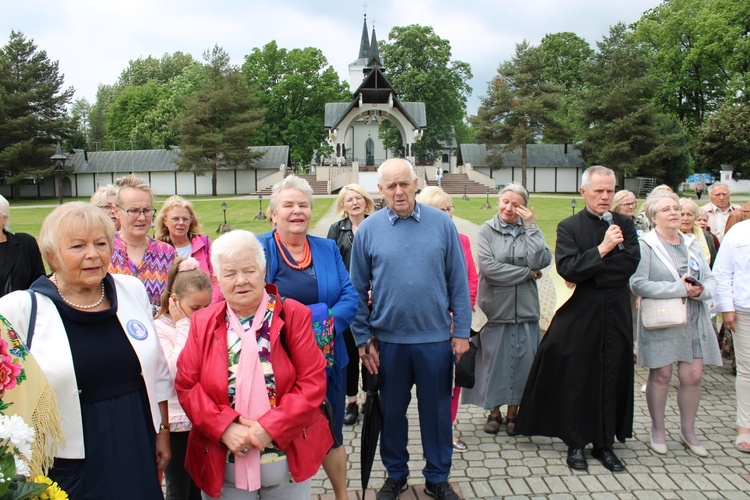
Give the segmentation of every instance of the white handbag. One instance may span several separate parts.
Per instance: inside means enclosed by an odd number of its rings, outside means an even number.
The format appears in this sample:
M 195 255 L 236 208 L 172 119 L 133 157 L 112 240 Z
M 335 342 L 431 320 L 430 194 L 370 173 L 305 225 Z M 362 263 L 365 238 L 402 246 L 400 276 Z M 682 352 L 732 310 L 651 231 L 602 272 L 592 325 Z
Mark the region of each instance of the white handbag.
M 640 304 L 640 312 L 643 325 L 647 330 L 668 328 L 687 325 L 687 298 L 642 298 Z

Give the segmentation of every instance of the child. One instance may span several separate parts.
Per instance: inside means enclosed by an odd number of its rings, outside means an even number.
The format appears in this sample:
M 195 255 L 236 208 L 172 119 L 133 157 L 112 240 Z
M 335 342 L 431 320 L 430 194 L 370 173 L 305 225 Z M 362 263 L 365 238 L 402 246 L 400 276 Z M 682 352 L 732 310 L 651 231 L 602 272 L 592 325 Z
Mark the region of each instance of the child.
M 207 274 L 200 269 L 198 261 L 192 257 L 176 258 L 168 273 L 166 289 L 161 298 L 161 309 L 155 320 L 156 330 L 166 357 L 173 382 L 176 375 L 176 365 L 178 357 L 187 340 L 190 327 L 190 321 L 194 312 L 208 306 L 212 300 L 212 284 Z M 170 442 L 172 457 L 165 470 L 168 498 L 189 500 L 201 498 L 201 493 L 185 470 L 184 465 L 188 436 L 191 424 L 176 398 L 169 399 Z

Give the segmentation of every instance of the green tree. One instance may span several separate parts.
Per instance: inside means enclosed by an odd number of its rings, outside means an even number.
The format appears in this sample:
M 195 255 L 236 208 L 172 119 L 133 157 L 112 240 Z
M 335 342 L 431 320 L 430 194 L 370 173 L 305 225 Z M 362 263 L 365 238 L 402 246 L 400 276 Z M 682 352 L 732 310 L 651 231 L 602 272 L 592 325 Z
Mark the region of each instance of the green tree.
M 500 64 L 497 76 L 490 82 L 487 94 L 481 101 L 478 113 L 473 122 L 478 140 L 491 146 L 491 161 L 498 167 L 501 151 L 521 150 L 522 185 L 526 186 L 527 152 L 527 144 L 536 142 L 549 131 L 564 135 L 560 131 L 563 127 L 554 114 L 561 106 L 560 94 L 561 86 L 544 80 L 543 73 L 545 67 L 544 52 L 525 41 L 516 45 L 516 51 L 511 60 Z
M 649 71 L 651 62 L 648 52 L 632 38 L 632 32 L 620 23 L 610 28 L 609 36 L 597 44 L 599 51 L 586 77 L 586 90 L 583 101 L 583 117 L 586 128 L 583 140 L 578 146 L 587 164 L 603 164 L 613 169 L 621 178 L 639 175 L 658 178 L 662 181 L 684 179 L 689 172 L 689 140 L 683 127 L 670 117 L 662 113 L 654 102 L 654 94 L 657 84 L 654 74 Z
M 150 81 L 143 85 L 126 87 L 119 95 L 116 101 L 110 108 L 106 118 L 106 131 L 108 140 L 115 140 L 124 144 L 133 140 L 131 132 L 144 118 L 150 112 L 154 109 L 162 98 L 162 93 L 158 84 L 154 81 Z M 151 144 L 144 141 L 134 141 L 132 145 L 133 149 L 142 149 L 151 148 Z
M 258 154 L 251 151 L 248 146 L 253 135 L 262 123 L 263 110 L 257 107 L 257 103 L 239 70 L 231 65 L 228 53 L 216 44 L 213 49 L 204 53 L 203 57 L 206 62 L 205 71 L 208 83 L 192 95 L 185 99 L 184 108 L 173 124 L 181 137 L 178 164 L 182 170 L 195 170 L 200 176 L 207 170 L 212 170 L 212 195 L 217 196 L 217 173 L 220 165 L 227 168 L 245 166 L 257 158 Z
M 750 106 L 737 104 L 725 104 L 705 122 L 698 132 L 695 144 L 696 152 L 696 163 L 707 168 L 716 175 L 724 163 L 734 166 L 734 174 L 741 178 L 750 178 Z
M 312 47 L 288 50 L 280 47 L 272 40 L 261 49 L 255 48 L 245 59 L 242 70 L 248 85 L 252 88 L 260 106 L 265 109 L 264 123 L 253 136 L 252 143 L 256 145 L 289 145 L 291 160 L 296 164 L 309 162 L 316 150 L 320 150 L 327 134 L 324 125 L 325 103 L 351 100 L 346 82 L 341 81 L 320 50 Z
M 387 77 L 402 101 L 424 102 L 427 121 L 427 127 L 421 140 L 416 142 L 417 157 L 441 151 L 441 141 L 449 142 L 453 140 L 454 128 L 465 119 L 467 98 L 471 95 L 472 90 L 468 83 L 472 76 L 470 65 L 466 62 L 451 60 L 452 55 L 450 42 L 439 37 L 430 26 L 411 25 L 404 27 L 395 27 L 390 31 L 388 41 L 379 43 L 379 49 Z M 386 147 L 392 151 L 403 150 L 402 139 L 395 126 L 388 121 L 380 127 L 379 134 Z
M 45 50 L 37 50 L 37 46 L 20 32 L 12 31 L 8 43 L 0 49 L 0 173 L 5 183 L 12 185 L 13 198 L 19 197 L 18 183 L 24 178 L 50 176 L 51 170 L 49 158 L 53 152 L 55 142 L 67 136 L 69 123 L 66 117 L 66 107 L 75 91 L 71 88 L 63 89 L 63 77 L 59 72 L 57 61 L 50 61 Z

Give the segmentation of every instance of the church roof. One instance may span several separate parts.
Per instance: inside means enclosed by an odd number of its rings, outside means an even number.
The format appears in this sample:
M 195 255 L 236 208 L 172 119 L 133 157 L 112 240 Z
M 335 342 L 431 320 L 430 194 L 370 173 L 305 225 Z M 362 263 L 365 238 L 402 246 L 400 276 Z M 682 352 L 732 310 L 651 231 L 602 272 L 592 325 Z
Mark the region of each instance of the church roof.
M 373 26 L 370 45 L 370 49 L 368 57 L 368 66 L 373 66 L 373 61 L 376 61 L 378 65 L 382 66 L 382 62 L 380 58 L 379 53 L 378 45 L 375 30 Z
M 527 149 L 527 167 L 543 167 L 584 168 L 585 164 L 579 150 L 569 144 L 528 144 Z M 471 163 L 473 167 L 488 167 L 488 147 L 484 144 L 460 144 L 458 163 L 462 164 Z M 511 151 L 501 153 L 502 164 L 504 168 L 521 167 L 521 149 L 519 147 Z
M 65 166 L 73 166 L 75 174 L 110 173 L 120 173 L 124 175 L 130 172 L 167 172 L 180 170 L 176 163 L 179 147 L 170 146 L 166 149 L 85 152 L 81 150 L 74 150 L 69 156 Z M 289 154 L 289 146 L 263 146 L 251 147 L 251 149 L 265 154 L 246 167 L 258 170 L 263 169 L 278 169 L 281 163 L 288 164 Z
M 359 53 L 358 59 L 365 59 L 369 61 L 370 57 L 370 43 L 367 32 L 366 13 L 365 15 L 361 38 Z M 373 34 L 374 36 L 374 29 Z

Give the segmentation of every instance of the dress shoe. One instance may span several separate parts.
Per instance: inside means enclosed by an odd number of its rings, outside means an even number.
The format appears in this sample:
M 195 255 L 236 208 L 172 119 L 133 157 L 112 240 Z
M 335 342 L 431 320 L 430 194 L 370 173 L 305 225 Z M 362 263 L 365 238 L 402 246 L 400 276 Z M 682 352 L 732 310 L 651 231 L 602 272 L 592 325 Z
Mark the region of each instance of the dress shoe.
M 658 454 L 662 455 L 666 455 L 668 451 L 668 449 L 666 443 L 655 443 L 653 439 L 653 434 L 651 433 L 650 437 L 650 441 L 649 445 L 652 450 L 653 451 Z
M 359 412 L 358 409 L 358 404 L 355 402 L 347 404 L 345 411 L 344 420 L 344 425 L 354 425 L 357 421 Z
M 592 456 L 601 462 L 604 467 L 612 472 L 620 472 L 625 471 L 625 467 L 618 457 L 615 454 L 611 448 L 594 448 L 592 451 Z
M 568 448 L 566 464 L 572 469 L 577 470 L 587 470 L 588 466 L 586 457 L 583 448 Z
M 400 493 L 404 492 L 407 488 L 407 479 L 396 480 L 389 478 L 387 478 L 382 488 L 377 492 L 376 497 L 377 500 L 398 500 Z
M 484 432 L 491 434 L 497 434 L 500 428 L 500 424 L 502 421 L 502 414 L 498 415 L 499 416 L 494 416 L 490 414 L 487 419 L 487 421 L 484 426 Z
M 680 428 L 679 435 L 680 441 L 685 447 L 689 449 L 690 452 L 699 457 L 708 457 L 709 455 L 708 451 L 703 446 L 699 445 L 694 445 L 690 444 L 684 436 Z

